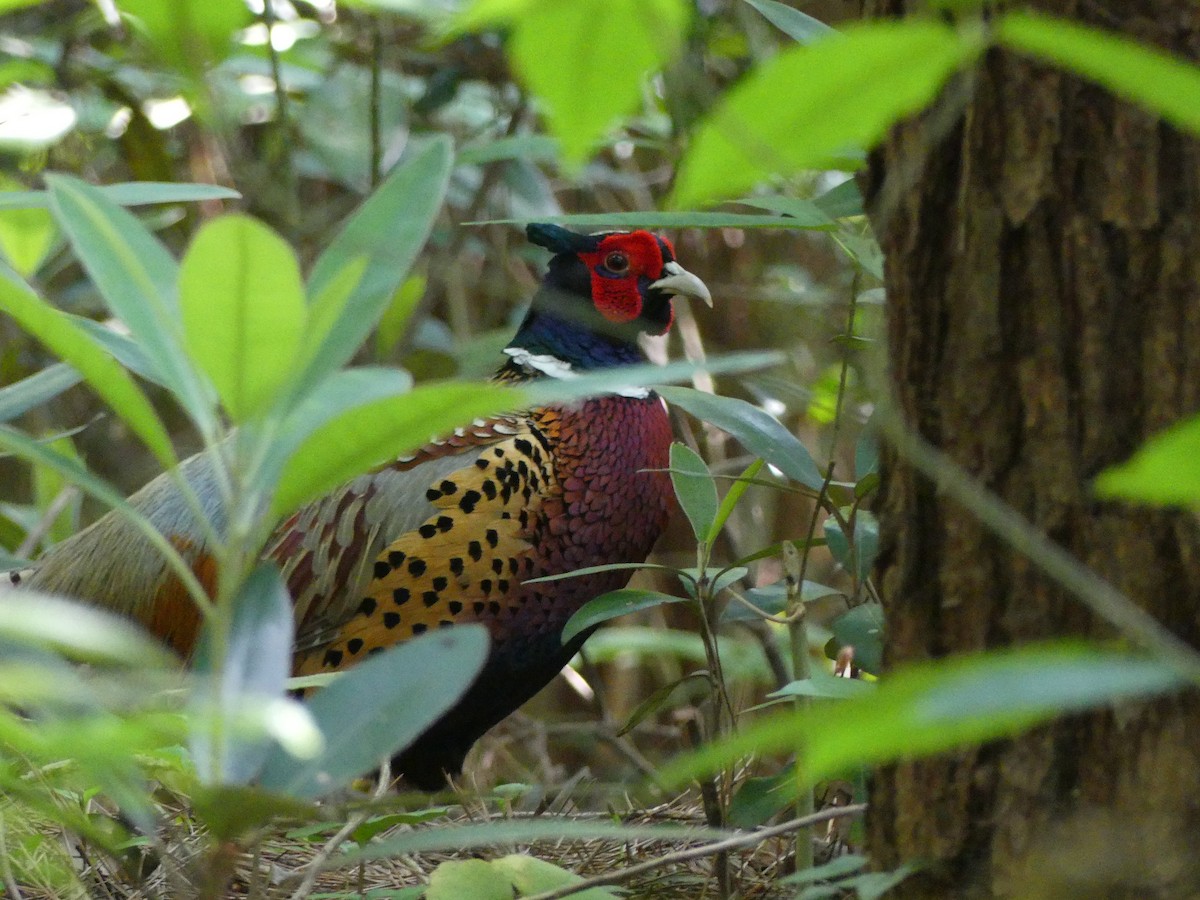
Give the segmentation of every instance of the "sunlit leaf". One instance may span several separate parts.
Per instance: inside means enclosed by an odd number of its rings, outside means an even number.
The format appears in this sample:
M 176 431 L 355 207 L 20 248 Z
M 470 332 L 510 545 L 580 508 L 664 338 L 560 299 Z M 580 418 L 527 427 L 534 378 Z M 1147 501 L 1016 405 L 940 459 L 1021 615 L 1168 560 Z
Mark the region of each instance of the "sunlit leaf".
M 57 230 L 53 218 L 46 209 L 29 208 L 19 209 L 5 209 L 0 206 L 0 251 L 15 271 L 23 277 L 31 276 L 39 268 L 54 244 L 57 234 Z M 8 189 L 21 187 L 19 183 L 5 176 L 0 176 L 0 187 Z
M 831 27 L 817 19 L 799 10 L 774 0 L 745 0 L 756 9 L 769 21 L 790 37 L 801 43 L 806 44 L 827 36 L 834 31 Z
M 237 422 L 261 411 L 273 398 L 291 374 L 304 331 L 306 313 L 303 284 L 295 254 L 281 238 L 265 226 L 246 216 L 231 215 L 206 222 L 193 240 L 180 266 L 179 296 L 185 340 L 192 357 L 210 378 L 228 413 Z
M 1152 437 L 1125 462 L 1103 471 L 1093 484 L 1099 496 L 1162 505 L 1192 505 L 1200 502 L 1200 415 L 1185 420 Z
M 1180 128 L 1200 135 L 1200 106 L 1195 102 L 1200 93 L 1200 69 L 1191 61 L 1168 54 L 1141 41 L 1064 20 L 1035 14 L 1014 12 L 1001 17 L 996 24 L 995 33 L 1000 43 L 1095 81 L 1122 97 L 1140 105 Z
M 984 46 L 981 35 L 929 20 L 914 19 L 902 21 L 879 21 L 855 25 L 813 44 L 789 49 L 751 73 L 727 94 L 699 128 L 680 167 L 671 204 L 679 209 L 737 196 L 771 174 L 823 167 L 832 157 L 853 146 L 871 147 L 894 122 L 927 106 L 949 76 L 975 58 Z
M 551 132 L 559 140 L 568 161 L 581 162 L 605 132 L 620 117 L 634 112 L 640 105 L 645 78 L 671 61 L 681 49 L 690 7 L 681 0 L 539 0 L 476 0 L 461 16 L 457 26 L 463 30 L 502 25 L 510 29 L 508 51 L 515 69 L 528 88 L 544 103 Z
M 224 58 L 232 51 L 236 34 L 249 23 L 249 12 L 243 0 L 173 0 L 165 3 L 160 0 L 118 0 L 118 6 L 135 19 L 137 27 L 164 61 L 171 63 L 178 71 L 200 78 L 206 70 Z

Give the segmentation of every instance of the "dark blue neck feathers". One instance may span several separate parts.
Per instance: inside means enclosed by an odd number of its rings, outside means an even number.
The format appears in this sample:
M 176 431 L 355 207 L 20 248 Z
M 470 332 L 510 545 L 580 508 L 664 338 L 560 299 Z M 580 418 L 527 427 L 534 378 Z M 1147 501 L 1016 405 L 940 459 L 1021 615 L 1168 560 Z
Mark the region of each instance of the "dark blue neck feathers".
M 645 362 L 645 356 L 630 335 L 603 333 L 614 329 L 602 329 L 608 322 L 572 321 L 569 317 L 556 315 L 535 303 L 508 346 L 523 349 L 534 355 L 549 355 L 570 364 L 573 369 L 595 369 Z

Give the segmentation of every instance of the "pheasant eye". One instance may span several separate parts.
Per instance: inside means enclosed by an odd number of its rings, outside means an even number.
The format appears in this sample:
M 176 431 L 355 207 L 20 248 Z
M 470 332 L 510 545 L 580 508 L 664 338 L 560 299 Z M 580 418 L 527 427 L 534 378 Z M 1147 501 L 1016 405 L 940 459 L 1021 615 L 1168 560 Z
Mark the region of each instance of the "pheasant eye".
M 630 264 L 628 256 L 624 253 L 620 252 L 612 252 L 605 257 L 604 266 L 613 273 L 623 273 L 628 270 Z

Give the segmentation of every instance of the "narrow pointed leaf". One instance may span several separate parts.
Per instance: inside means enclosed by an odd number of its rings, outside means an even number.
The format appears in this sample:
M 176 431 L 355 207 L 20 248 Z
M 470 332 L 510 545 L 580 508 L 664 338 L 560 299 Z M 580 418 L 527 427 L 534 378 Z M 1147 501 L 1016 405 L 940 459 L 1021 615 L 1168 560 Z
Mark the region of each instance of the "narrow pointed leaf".
M 995 33 L 1001 43 L 1095 81 L 1122 97 L 1136 103 L 1173 124 L 1194 134 L 1200 134 L 1200 108 L 1195 101 L 1200 92 L 1200 69 L 1193 62 L 1148 46 L 1145 42 L 1056 18 L 1028 13 L 1009 13 L 998 20 Z
M 881 21 L 852 26 L 841 33 L 783 52 L 735 85 L 700 126 L 680 167 L 671 205 L 685 208 L 737 196 L 768 176 L 822 167 L 849 148 L 873 146 L 893 123 L 926 107 L 951 75 L 974 59 L 985 46 L 981 35 L 923 18 L 903 21 Z
M 788 6 L 776 0 L 745 0 L 757 10 L 770 22 L 790 37 L 803 44 L 807 44 L 830 35 L 834 29 L 817 19 L 797 9 Z
M 338 789 L 411 744 L 467 690 L 481 668 L 488 652 L 488 634 L 483 626 L 465 625 L 416 638 L 368 659 L 314 695 L 307 705 L 327 741 L 326 749 L 312 760 L 298 761 L 277 749 L 267 758 L 261 777 L 261 787 L 295 797 L 314 798 Z
M 1194 505 L 1200 502 L 1200 415 L 1185 420 L 1152 437 L 1126 461 L 1103 471 L 1094 482 L 1096 491 L 1101 497 L 1122 499 L 1157 505 Z
M 38 406 L 42 405 L 80 382 L 83 378 L 76 369 L 66 363 L 58 363 L 50 366 L 13 384 L 0 388 L 0 422 L 7 422 Z M 0 298 L 0 309 L 4 301 Z
M 29 289 L 0 271 L 0 308 L 58 357 L 71 365 L 145 444 L 165 468 L 174 465 L 175 455 L 168 434 L 148 400 L 126 371 L 68 316 L 47 304 Z
M 121 206 L 132 206 L 226 199 L 237 199 L 242 197 L 237 191 L 216 185 L 189 183 L 131 182 L 101 186 L 97 188 L 109 200 Z M 50 208 L 51 203 L 49 191 L 22 191 L 18 192 L 0 192 L 0 210 L 13 209 Z
M 211 404 L 208 393 L 189 364 L 183 350 L 180 318 L 176 294 L 178 267 L 168 252 L 133 215 L 104 196 L 99 190 L 73 177 L 47 174 L 53 212 L 86 270 L 112 311 L 129 328 L 145 352 L 156 373 L 193 417 L 203 420 L 209 417 Z
M 764 464 L 764 460 L 758 459 L 751 463 L 738 479 L 731 486 L 723 499 L 707 535 L 705 540 L 710 543 L 716 540 L 725 524 L 745 492 L 761 470 Z
M 179 295 L 186 345 L 194 360 L 211 380 L 232 420 L 241 421 L 260 411 L 274 398 L 291 372 L 304 332 L 306 313 L 302 278 L 294 252 L 281 238 L 263 224 L 243 215 L 232 215 L 210 221 L 201 228 L 184 257 L 180 270 Z
M 668 765 L 660 775 L 665 783 L 674 785 L 752 752 L 767 753 L 793 751 L 799 738 L 804 744 L 804 779 L 808 784 L 841 774 L 857 766 L 918 757 L 1012 735 L 1059 716 L 1133 699 L 1147 698 L 1182 689 L 1189 683 L 1177 671 L 1149 657 L 1068 641 L 969 655 L 914 665 L 890 674 L 871 695 L 838 704 L 836 717 L 821 708 L 774 715 L 730 738 Z
M 441 205 L 452 165 L 452 154 L 448 140 L 438 138 L 410 160 L 398 166 L 353 215 L 314 265 L 307 288 L 310 303 L 322 296 L 334 278 L 359 256 L 367 260 L 363 274 L 338 315 L 325 330 L 313 331 L 308 338 L 310 366 L 300 379 L 303 386 L 310 386 L 325 373 L 340 367 L 352 356 L 381 317 L 427 239 Z
M 711 475 L 704 461 L 686 445 L 676 442 L 671 445 L 670 452 L 671 477 L 676 495 L 691 525 L 697 541 L 705 542 L 713 528 L 719 506 L 716 488 Z
M 603 594 L 587 603 L 573 614 L 564 627 L 561 640 L 565 644 L 580 634 L 597 625 L 614 618 L 669 603 L 684 602 L 685 598 L 678 597 L 655 591 L 635 589 L 622 589 Z
M 669 386 L 657 390 L 670 403 L 683 409 L 700 419 L 723 429 L 735 437 L 750 451 L 778 469 L 786 476 L 814 490 L 820 490 L 823 480 L 811 455 L 800 441 L 774 418 L 764 411 L 743 400 L 709 394 L 681 386 Z
M 450 383 L 424 385 L 399 396 L 390 396 L 357 406 L 331 418 L 304 440 L 288 459 L 272 507 L 273 514 L 281 516 L 370 468 L 410 452 L 434 438 L 441 437 L 476 418 L 523 407 L 525 398 L 521 391 L 487 383 Z

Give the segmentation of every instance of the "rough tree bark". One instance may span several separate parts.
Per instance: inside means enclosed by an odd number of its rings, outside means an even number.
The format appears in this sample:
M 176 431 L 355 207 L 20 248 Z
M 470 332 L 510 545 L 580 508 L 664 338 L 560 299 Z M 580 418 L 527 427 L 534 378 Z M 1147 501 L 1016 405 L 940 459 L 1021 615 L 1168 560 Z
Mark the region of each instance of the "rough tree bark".
M 1200 529 L 1194 516 L 1097 503 L 1088 488 L 1098 471 L 1127 457 L 1146 437 L 1200 408 L 1200 145 L 1094 85 L 998 50 L 982 61 L 959 116 L 931 113 L 896 130 L 873 159 L 865 182 L 886 257 L 890 367 L 898 402 L 908 421 L 1078 558 L 1104 575 L 1186 640 L 1200 647 Z M 1060 721 L 1019 738 L 932 759 L 887 767 L 874 777 L 868 828 L 870 851 L 879 866 L 920 858 L 935 863 L 901 892 L 908 896 L 1200 897 L 1200 702 L 1189 696 Z M 1067 634 L 1112 637 L 1109 630 L 893 455 L 886 460 L 881 506 L 885 539 L 878 570 L 887 613 L 888 665 Z M 1200 9 L 1193 0 L 1038 0 L 1039 10 L 1123 33 L 1195 60 L 1200 59 Z M 897 15 L 925 6 L 920 0 L 873 0 L 873 15 Z M 904 181 L 893 196 L 888 175 Z

